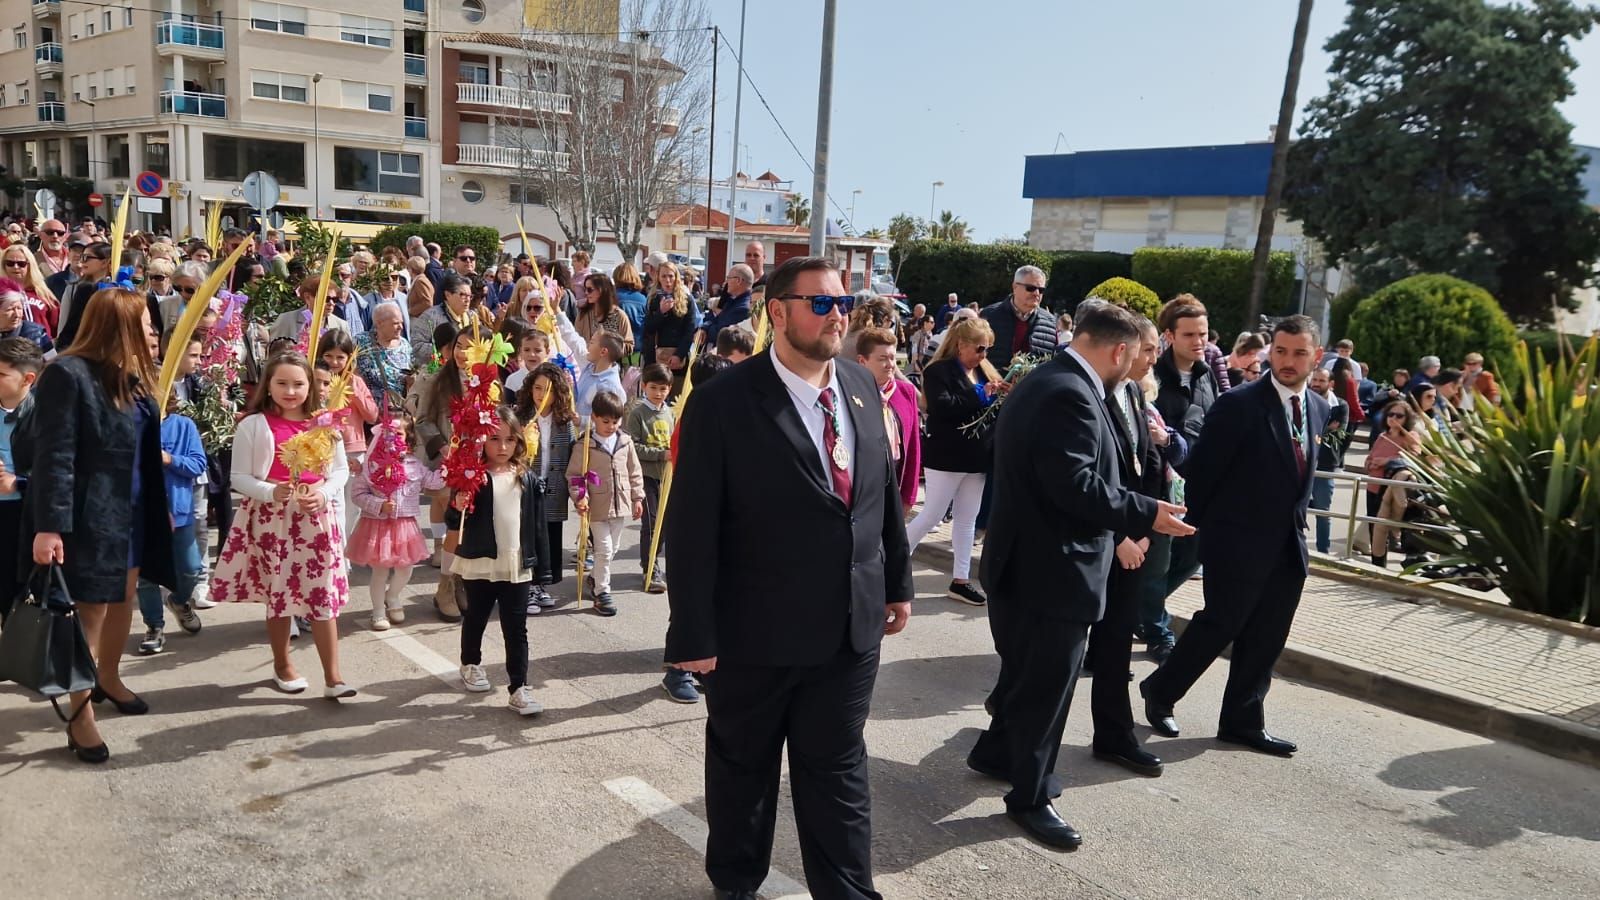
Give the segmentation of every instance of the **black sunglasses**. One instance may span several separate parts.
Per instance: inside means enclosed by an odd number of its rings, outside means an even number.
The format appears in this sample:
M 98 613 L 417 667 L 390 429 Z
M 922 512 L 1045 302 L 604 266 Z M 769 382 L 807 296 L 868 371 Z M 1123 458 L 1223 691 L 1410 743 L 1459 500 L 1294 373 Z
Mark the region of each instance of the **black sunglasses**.
M 18 259 L 16 260 L 6 260 L 4 265 L 9 268 L 27 268 L 29 264 L 26 259 Z
M 1044 286 L 1039 286 L 1017 282 L 1016 284 L 1030 293 L 1039 293 L 1044 290 Z
M 67 231 L 56 229 L 48 229 L 41 232 L 46 235 L 59 237 L 67 235 Z
M 476 260 L 476 257 L 472 255 L 458 255 L 455 259 L 462 261 L 467 261 L 471 262 Z
M 992 347 L 984 345 L 977 345 L 972 348 L 979 355 L 986 355 Z
M 776 298 L 782 300 L 805 300 L 810 302 L 813 314 L 820 316 L 827 316 L 836 305 L 843 315 L 848 315 L 852 310 L 855 300 L 853 295 L 834 296 L 830 295 L 814 295 L 784 294 Z
M 177 292 L 186 295 L 192 295 L 196 293 L 198 289 L 197 287 L 180 287 L 175 288 Z

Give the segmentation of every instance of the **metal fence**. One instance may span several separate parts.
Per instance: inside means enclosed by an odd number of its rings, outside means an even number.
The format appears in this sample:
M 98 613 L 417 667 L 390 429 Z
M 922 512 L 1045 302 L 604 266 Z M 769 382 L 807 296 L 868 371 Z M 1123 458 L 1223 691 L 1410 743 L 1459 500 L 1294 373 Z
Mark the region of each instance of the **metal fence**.
M 1317 470 L 1314 477 L 1334 481 L 1351 483 L 1353 487 L 1348 511 L 1309 509 L 1310 515 L 1346 521 L 1346 529 L 1344 559 L 1356 558 L 1354 552 L 1355 538 L 1359 525 L 1385 525 L 1391 528 L 1458 536 L 1462 531 L 1454 525 L 1436 525 L 1427 523 L 1401 521 L 1366 515 L 1363 508 L 1369 484 L 1384 487 L 1397 486 L 1413 490 L 1425 489 L 1429 486 L 1419 480 L 1405 481 L 1373 477 L 1365 474 L 1342 471 L 1332 472 Z

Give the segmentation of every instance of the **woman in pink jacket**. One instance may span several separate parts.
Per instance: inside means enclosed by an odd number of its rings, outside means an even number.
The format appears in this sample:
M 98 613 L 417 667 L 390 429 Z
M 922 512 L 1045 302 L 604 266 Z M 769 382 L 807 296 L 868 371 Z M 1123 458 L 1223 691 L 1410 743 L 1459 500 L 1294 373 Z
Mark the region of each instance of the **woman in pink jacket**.
M 917 499 L 921 468 L 920 425 L 916 387 L 900 376 L 896 360 L 896 342 L 894 334 L 886 329 L 868 328 L 857 333 L 854 348 L 858 361 L 869 369 L 876 380 L 884 402 L 886 431 L 891 441 L 891 452 L 897 476 L 904 510 L 910 510 Z

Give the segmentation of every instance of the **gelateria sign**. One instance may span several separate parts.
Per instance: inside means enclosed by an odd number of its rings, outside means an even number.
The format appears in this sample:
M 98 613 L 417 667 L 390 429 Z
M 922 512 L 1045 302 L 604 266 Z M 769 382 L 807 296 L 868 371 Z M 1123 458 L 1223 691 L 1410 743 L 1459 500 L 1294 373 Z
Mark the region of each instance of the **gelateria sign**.
M 408 210 L 412 208 L 412 201 L 408 199 L 387 197 L 377 197 L 364 195 L 357 199 L 356 204 L 362 207 Z

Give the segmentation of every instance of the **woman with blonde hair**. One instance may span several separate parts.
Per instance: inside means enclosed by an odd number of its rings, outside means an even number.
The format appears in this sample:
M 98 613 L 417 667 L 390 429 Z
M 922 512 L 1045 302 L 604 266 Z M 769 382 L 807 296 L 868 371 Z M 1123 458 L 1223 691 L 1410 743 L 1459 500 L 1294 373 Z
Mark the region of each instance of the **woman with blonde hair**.
M 23 286 L 26 297 L 25 310 L 25 320 L 43 326 L 53 339 L 56 334 L 59 322 L 60 304 L 48 287 L 34 255 L 25 244 L 18 243 L 5 248 L 0 257 L 0 276 L 11 278 Z
M 950 326 L 933 359 L 923 371 L 923 387 L 927 413 L 922 449 L 925 483 L 924 506 L 907 527 L 908 540 L 913 548 L 942 520 L 946 509 L 953 505 L 952 542 L 954 565 L 947 596 L 969 605 L 982 606 L 988 601 L 969 580 L 972 550 L 986 476 L 992 457 L 992 421 L 972 428 L 992 401 L 1011 387 L 986 359 L 995 339 L 989 323 L 976 317 L 959 319 Z
M 700 324 L 699 310 L 692 301 L 675 263 L 665 262 L 657 267 L 657 290 L 648 309 L 640 342 L 645 364 L 658 361 L 674 373 L 674 392 L 681 386 L 694 335 Z

